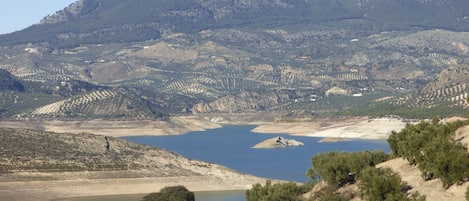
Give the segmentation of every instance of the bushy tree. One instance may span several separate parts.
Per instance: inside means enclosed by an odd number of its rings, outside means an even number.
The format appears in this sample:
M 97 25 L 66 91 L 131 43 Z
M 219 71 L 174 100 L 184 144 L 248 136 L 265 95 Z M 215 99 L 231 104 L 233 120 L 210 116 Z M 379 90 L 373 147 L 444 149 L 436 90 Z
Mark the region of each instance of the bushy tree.
M 306 184 L 307 185 L 298 185 L 295 183 L 289 182 L 291 183 L 283 183 L 273 184 L 269 179 L 263 187 L 261 184 L 254 185 L 252 189 L 246 191 L 246 201 L 301 201 L 300 196 L 305 193 L 311 190 L 311 186 Z
M 389 169 L 378 169 L 370 167 L 366 167 L 360 176 L 360 183 L 359 188 L 362 194 L 362 197 L 370 201 L 398 200 L 405 200 L 406 194 L 401 191 L 401 186 L 406 185 L 402 182 L 400 177 Z
M 384 152 L 380 151 L 369 152 L 368 150 L 364 152 L 359 152 L 353 153 L 341 152 L 319 153 L 314 156 L 312 160 L 312 165 L 313 169 L 308 170 L 308 176 L 312 177 L 318 175 L 325 181 L 330 184 L 340 186 L 349 183 L 355 182 L 356 178 L 365 167 L 372 166 L 376 164 L 387 160 L 388 156 Z
M 171 187 L 165 187 L 158 193 L 151 193 L 147 195 L 142 198 L 142 201 L 195 201 L 195 197 L 194 193 L 189 191 L 188 189 L 183 186 L 173 186 Z
M 405 189 L 407 189 L 407 184 L 401 180 L 400 176 L 396 173 L 394 173 L 391 169 L 387 168 L 378 169 L 373 167 L 368 167 L 363 170 L 360 176 L 360 181 L 359 188 L 363 198 L 369 201 L 393 201 L 397 200 L 404 201 L 421 201 L 425 200 L 425 197 L 414 194 L 409 196 Z

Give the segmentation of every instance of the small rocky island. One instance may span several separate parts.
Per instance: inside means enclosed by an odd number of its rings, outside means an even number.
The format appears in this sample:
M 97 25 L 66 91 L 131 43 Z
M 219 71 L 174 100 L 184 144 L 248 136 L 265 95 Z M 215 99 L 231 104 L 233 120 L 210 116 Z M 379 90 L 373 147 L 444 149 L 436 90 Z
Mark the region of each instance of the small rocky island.
M 294 146 L 302 146 L 305 144 L 302 142 L 282 137 L 273 137 L 275 138 L 268 139 L 260 143 L 259 143 L 252 147 L 253 148 L 282 148 Z

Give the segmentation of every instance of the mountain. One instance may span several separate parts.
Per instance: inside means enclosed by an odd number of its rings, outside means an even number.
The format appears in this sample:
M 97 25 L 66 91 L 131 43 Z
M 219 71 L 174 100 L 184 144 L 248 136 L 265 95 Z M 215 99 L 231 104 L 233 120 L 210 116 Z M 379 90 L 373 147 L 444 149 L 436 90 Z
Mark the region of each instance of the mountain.
M 144 118 L 159 117 L 163 114 L 188 114 L 193 113 L 275 111 L 279 110 L 324 112 L 328 113 L 366 106 L 384 96 L 396 96 L 421 89 L 433 81 L 445 69 L 466 64 L 469 53 L 469 16 L 469 2 L 461 0 L 426 0 L 396 1 L 384 0 L 237 0 L 233 1 L 189 0 L 159 1 L 141 0 L 80 0 L 55 14 L 44 18 L 41 22 L 21 31 L 0 36 L 0 69 L 5 69 L 21 80 L 48 86 L 56 86 L 72 80 L 76 83 L 126 91 L 124 97 L 137 100 L 123 103 L 136 111 L 146 107 L 145 112 L 136 112 L 135 116 Z M 35 111 L 50 104 L 68 103 L 94 93 L 100 93 L 98 87 L 95 92 L 88 90 L 75 90 L 73 94 L 53 96 L 50 100 L 26 110 L 10 112 L 8 116 L 32 117 Z M 118 117 L 127 110 L 100 109 L 109 103 L 94 104 L 92 111 L 109 111 L 105 116 Z M 339 100 L 335 95 L 331 97 L 325 96 L 332 89 L 349 98 Z M 55 113 L 49 117 L 77 117 Z M 365 95 L 362 99 L 352 98 L 352 94 Z M 462 107 L 449 102 L 449 106 Z M 73 110 L 64 113 L 68 114 L 77 113 Z
M 177 32 L 188 33 L 196 33 L 203 30 L 227 28 L 269 28 L 295 24 L 320 23 L 332 23 L 347 19 L 360 19 L 366 21 L 370 21 L 383 26 L 395 26 L 405 28 L 411 26 L 444 28 L 454 30 L 468 31 L 468 26 L 469 21 L 466 10 L 469 5 L 468 1 L 460 0 L 447 1 L 443 0 L 433 0 L 429 1 L 415 0 L 408 1 L 350 0 L 241 0 L 232 1 L 224 0 L 219 1 L 201 0 L 179 0 L 175 1 L 163 0 L 156 1 L 146 0 L 124 0 L 117 2 L 110 0 L 80 0 L 65 9 L 43 19 L 40 24 L 32 26 L 22 31 L 7 35 L 0 38 L 0 44 L 22 44 L 30 42 L 46 42 L 56 46 L 73 46 L 92 43 L 127 42 L 134 42 L 159 38 L 164 35 Z

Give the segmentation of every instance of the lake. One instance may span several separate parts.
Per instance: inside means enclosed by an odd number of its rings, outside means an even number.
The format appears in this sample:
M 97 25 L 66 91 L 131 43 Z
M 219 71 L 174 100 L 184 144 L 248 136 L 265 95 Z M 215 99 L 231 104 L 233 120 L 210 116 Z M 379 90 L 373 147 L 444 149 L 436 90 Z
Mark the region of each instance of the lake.
M 160 147 L 176 152 L 186 157 L 199 160 L 220 164 L 236 170 L 257 176 L 269 178 L 303 182 L 307 181 L 306 173 L 307 169 L 311 167 L 311 159 L 316 153 L 321 152 L 340 151 L 351 152 L 367 150 L 382 150 L 389 153 L 389 146 L 385 140 L 356 140 L 332 143 L 323 143 L 317 142 L 322 138 L 291 136 L 284 134 L 260 134 L 250 132 L 255 126 L 226 126 L 221 128 L 197 132 L 192 132 L 185 135 L 149 137 L 150 136 L 134 137 L 125 137 L 124 139 L 141 144 Z M 256 149 L 250 148 L 258 143 L 277 136 L 281 136 L 290 139 L 297 140 L 303 142 L 305 146 L 271 149 Z
M 291 136 L 284 134 L 260 134 L 250 132 L 255 126 L 226 126 L 221 128 L 189 133 L 184 135 L 166 136 L 148 136 L 124 137 L 126 140 L 137 143 L 164 148 L 175 152 L 189 158 L 209 162 L 220 164 L 230 168 L 257 176 L 262 177 L 292 181 L 307 182 L 306 170 L 311 167 L 311 159 L 316 153 L 336 151 L 352 152 L 368 150 L 384 150 L 387 154 L 390 150 L 386 140 L 355 140 L 342 142 L 328 143 L 323 143 L 317 142 L 322 138 L 310 137 Z M 196 193 L 196 201 L 244 201 L 244 191 L 226 191 L 224 192 L 200 192 Z M 281 136 L 287 138 L 303 142 L 305 146 L 271 149 L 256 149 L 250 148 L 258 143 L 277 136 Z M 118 196 L 106 196 L 87 198 L 67 199 L 67 201 L 109 201 L 113 200 L 126 201 L 137 201 L 141 199 L 142 195 L 130 195 L 126 197 Z

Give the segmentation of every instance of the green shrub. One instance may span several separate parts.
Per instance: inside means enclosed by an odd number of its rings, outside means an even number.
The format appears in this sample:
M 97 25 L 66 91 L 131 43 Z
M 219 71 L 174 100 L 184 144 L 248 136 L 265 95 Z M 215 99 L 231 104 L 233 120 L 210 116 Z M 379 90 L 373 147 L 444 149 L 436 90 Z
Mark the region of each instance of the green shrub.
M 410 196 L 405 192 L 408 187 L 406 183 L 402 181 L 399 175 L 388 168 L 379 169 L 372 167 L 368 167 L 363 170 L 360 176 L 360 181 L 359 188 L 363 198 L 369 201 L 384 201 L 388 200 L 391 201 L 398 200 L 402 201 L 411 200 L 416 201 L 425 200 L 425 197 L 420 196 L 416 194 Z
M 305 193 L 311 190 L 311 186 L 307 184 L 305 185 L 298 185 L 295 183 L 289 182 L 291 183 L 285 183 L 273 184 L 268 180 L 264 186 L 260 184 L 254 185 L 252 189 L 246 191 L 246 201 L 301 201 L 300 196 Z
M 349 183 L 354 183 L 357 178 L 356 178 L 365 167 L 372 166 L 376 164 L 387 160 L 388 156 L 382 151 L 376 151 L 372 152 L 366 151 L 364 152 L 358 152 L 354 153 L 340 152 L 320 153 L 315 155 L 312 160 L 312 169 L 308 170 L 308 175 L 311 179 L 315 179 L 312 177 L 318 176 L 329 184 L 334 185 L 340 186 Z
M 183 186 L 175 186 L 171 187 L 166 187 L 162 189 L 159 193 L 151 193 L 147 195 L 142 198 L 142 201 L 195 201 L 195 197 L 194 193 L 189 191 L 188 189 Z
M 364 169 L 364 170 L 360 176 L 360 183 L 359 188 L 362 194 L 362 197 L 370 201 L 396 200 L 405 200 L 406 196 L 401 190 L 401 186 L 405 185 L 397 174 L 393 172 L 389 169 L 378 169 L 369 167 Z

